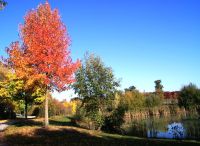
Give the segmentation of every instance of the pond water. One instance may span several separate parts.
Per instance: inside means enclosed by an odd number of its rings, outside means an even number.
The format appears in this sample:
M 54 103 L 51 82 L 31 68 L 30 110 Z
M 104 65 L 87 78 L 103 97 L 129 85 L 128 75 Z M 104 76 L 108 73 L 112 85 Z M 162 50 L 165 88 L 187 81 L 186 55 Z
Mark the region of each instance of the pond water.
M 178 139 L 191 139 L 200 140 L 200 119 L 196 118 L 180 117 L 176 117 L 172 116 L 174 117 L 167 117 L 169 118 L 164 117 L 156 118 L 152 118 L 141 120 L 136 120 L 129 124 L 124 125 L 123 128 L 125 132 L 126 135 L 137 136 L 141 137 L 156 138 Z

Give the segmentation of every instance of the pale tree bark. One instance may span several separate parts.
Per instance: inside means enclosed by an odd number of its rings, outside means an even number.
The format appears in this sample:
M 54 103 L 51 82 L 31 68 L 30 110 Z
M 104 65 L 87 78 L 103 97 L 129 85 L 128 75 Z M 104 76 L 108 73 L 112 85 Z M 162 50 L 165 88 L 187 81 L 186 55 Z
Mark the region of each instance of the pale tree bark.
M 44 126 L 47 127 L 48 127 L 49 123 L 48 109 L 48 100 L 49 94 L 47 90 L 45 100 L 45 121 Z

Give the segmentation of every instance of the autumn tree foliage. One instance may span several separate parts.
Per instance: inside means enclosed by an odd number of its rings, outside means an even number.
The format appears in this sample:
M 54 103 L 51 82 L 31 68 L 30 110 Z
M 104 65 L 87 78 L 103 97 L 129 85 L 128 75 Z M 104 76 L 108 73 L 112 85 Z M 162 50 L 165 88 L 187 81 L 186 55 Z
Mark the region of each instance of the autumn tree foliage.
M 10 74 L 10 70 L 7 68 L 0 62 L 0 119 L 3 118 L 5 118 L 9 116 L 9 119 L 10 117 L 11 119 L 10 114 L 14 111 L 15 105 L 7 89 L 8 87 L 6 83 L 6 85 L 3 83 L 7 82 L 8 78 L 8 77 Z
M 24 20 L 24 24 L 20 25 L 20 34 L 23 44 L 22 42 L 21 46 L 19 42 L 12 43 L 10 48 L 8 50 L 9 56 L 8 62 L 12 65 L 18 76 L 22 77 L 27 79 L 27 84 L 31 84 L 39 81 L 46 90 L 47 93 L 54 90 L 61 91 L 68 89 L 68 84 L 72 84 L 75 80 L 73 74 L 78 68 L 80 64 L 78 60 L 74 64 L 70 56 L 70 52 L 68 48 L 70 41 L 66 28 L 64 24 L 61 20 L 57 9 L 52 10 L 48 2 L 44 3 L 46 4 L 41 4 L 34 10 L 29 11 L 25 16 Z M 45 105 L 45 126 L 48 126 L 48 96 L 46 96 Z
M 14 87 L 12 88 L 17 88 L 17 91 L 12 94 L 12 98 L 15 98 L 15 100 L 24 100 L 25 108 L 25 118 L 27 118 L 27 108 L 28 104 L 32 104 L 39 101 L 38 100 L 39 98 L 40 101 L 38 102 L 43 102 L 40 99 L 44 99 L 45 92 L 44 88 L 44 84 L 43 86 L 39 77 L 41 76 L 39 76 L 34 74 L 33 70 L 30 65 L 27 61 L 24 55 L 26 52 L 27 51 L 24 45 L 21 45 L 21 47 L 19 42 L 15 42 L 11 44 L 10 48 L 7 49 L 8 55 L 9 53 L 9 57 L 6 61 L 7 65 L 15 71 L 9 78 L 8 83 L 4 82 L 4 84 L 12 85 Z M 15 84 L 19 82 L 22 84 Z

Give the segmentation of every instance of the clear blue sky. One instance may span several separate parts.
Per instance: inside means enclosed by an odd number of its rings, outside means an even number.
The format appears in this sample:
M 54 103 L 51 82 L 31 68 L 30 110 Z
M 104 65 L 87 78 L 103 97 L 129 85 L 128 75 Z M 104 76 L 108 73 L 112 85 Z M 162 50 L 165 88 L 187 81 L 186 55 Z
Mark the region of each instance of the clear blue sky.
M 192 82 L 200 87 L 200 4 L 200 0 L 48 0 L 53 8 L 58 8 L 63 21 L 66 25 L 72 40 L 71 50 L 73 59 L 82 58 L 86 51 L 99 55 L 107 66 L 111 66 L 117 78 L 122 78 L 121 85 L 121 89 L 134 85 L 141 91 L 154 91 L 154 80 L 161 79 L 165 91 L 179 90 L 185 84 Z M 36 8 L 39 3 L 44 3 L 46 0 L 19 0 L 15 1 L 11 0 L 7 0 L 8 4 L 6 8 L 0 12 L 0 19 L 1 23 L 0 32 L 0 54 L 5 56 L 4 49 L 7 46 L 13 41 L 18 40 L 18 25 L 23 22 L 23 18 L 26 12 L 31 9 Z

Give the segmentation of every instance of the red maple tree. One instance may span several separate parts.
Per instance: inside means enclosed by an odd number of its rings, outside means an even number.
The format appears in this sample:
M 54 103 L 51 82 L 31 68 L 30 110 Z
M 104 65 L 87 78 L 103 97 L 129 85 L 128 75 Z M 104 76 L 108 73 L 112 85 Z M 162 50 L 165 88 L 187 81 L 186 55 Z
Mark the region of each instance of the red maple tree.
M 52 10 L 48 2 L 44 3 L 46 4 L 41 4 L 34 10 L 29 11 L 25 17 L 24 23 L 20 27 L 20 34 L 23 44 L 21 45 L 17 42 L 11 44 L 11 46 L 8 50 L 9 56 L 10 56 L 8 60 L 15 70 L 18 76 L 31 78 L 33 80 L 41 80 L 47 92 L 55 90 L 62 91 L 67 89 L 68 85 L 75 81 L 73 75 L 80 65 L 79 61 L 74 62 L 73 64 L 68 47 L 69 47 L 70 41 L 66 28 L 64 24 L 61 20 L 57 9 Z M 48 126 L 48 96 L 46 96 L 45 103 L 45 126 Z

